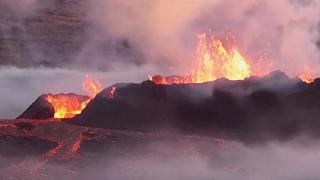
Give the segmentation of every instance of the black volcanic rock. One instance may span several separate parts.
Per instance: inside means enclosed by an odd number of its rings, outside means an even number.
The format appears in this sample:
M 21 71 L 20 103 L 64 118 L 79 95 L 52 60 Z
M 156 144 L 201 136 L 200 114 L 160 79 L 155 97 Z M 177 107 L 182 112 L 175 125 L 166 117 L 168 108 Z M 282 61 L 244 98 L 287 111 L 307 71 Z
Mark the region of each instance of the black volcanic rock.
M 119 129 L 145 131 L 166 131 L 171 130 L 189 133 L 214 134 L 255 140 L 275 136 L 281 139 L 285 139 L 304 131 L 320 127 L 318 120 L 320 116 L 320 88 L 316 83 L 310 84 L 305 83 L 297 79 L 291 79 L 282 72 L 278 71 L 270 74 L 264 77 L 253 77 L 240 81 L 233 81 L 225 79 L 219 79 L 215 81 L 199 84 L 189 84 L 157 85 L 150 81 L 146 81 L 140 84 L 125 84 L 115 85 L 116 91 L 114 98 L 110 99 L 107 95 L 111 90 L 111 87 L 104 90 L 91 101 L 81 114 L 77 116 L 70 122 L 87 126 L 101 127 Z M 300 106 L 304 103 L 303 107 Z
M 233 81 L 222 78 L 215 81 L 197 84 L 185 84 L 159 85 L 149 81 L 145 81 L 140 84 L 117 84 L 105 89 L 94 98 L 81 113 L 67 122 L 87 126 L 138 131 L 177 131 L 185 133 L 210 134 L 241 138 L 249 140 L 256 140 L 275 136 L 281 139 L 285 139 L 306 131 L 311 131 L 320 127 L 318 119 L 320 115 L 320 87 L 318 81 L 308 84 L 298 79 L 291 79 L 279 70 L 264 77 L 253 77 L 242 80 Z M 52 118 L 54 113 L 53 108 L 46 100 L 45 95 L 41 95 L 19 118 L 45 119 Z M 23 124 L 21 128 L 33 129 L 31 127 L 27 127 Z M 110 94 L 115 88 L 115 92 L 112 98 Z
M 173 110 L 168 103 L 168 100 L 171 101 L 171 98 L 167 97 L 166 89 L 165 86 L 158 86 L 153 83 L 149 81 L 147 81 L 140 84 L 132 84 L 117 86 L 115 97 L 112 99 L 108 99 L 107 95 L 112 88 L 108 88 L 103 91 L 93 100 L 89 103 L 88 107 L 82 113 L 85 117 L 87 113 L 90 117 L 92 114 L 90 113 L 96 114 L 90 118 L 93 118 L 90 123 L 91 125 L 106 127 L 100 123 L 105 120 L 105 114 L 112 118 L 106 123 L 112 126 L 111 127 L 119 129 L 127 127 L 133 127 L 134 129 L 138 129 L 142 126 L 139 124 L 144 124 L 147 128 L 156 127 L 160 127 L 167 123 L 174 122 L 171 120 L 166 118 L 166 114 Z M 172 118 L 169 115 L 168 118 Z M 128 119 L 124 121 L 124 119 Z
M 21 114 L 21 115 L 16 118 L 18 119 L 46 119 L 53 118 L 54 116 L 54 109 L 50 103 L 46 100 L 46 96 L 48 96 L 44 94 L 37 98 L 36 101 L 31 104 L 26 110 L 26 111 Z
M 21 114 L 21 115 L 16 118 L 19 119 L 47 119 L 54 118 L 54 115 L 55 111 L 52 105 L 47 101 L 47 97 L 48 95 L 57 96 L 65 96 L 67 97 L 79 99 L 79 101 L 84 101 L 88 99 L 88 96 L 84 96 L 72 93 L 68 93 L 70 94 L 55 94 L 57 95 L 49 94 L 45 94 L 41 95 L 38 99 L 29 106 L 26 111 Z
M 29 132 L 27 131 L 32 131 L 35 127 L 35 126 L 28 122 L 19 122 L 15 123 L 15 126 L 19 128 L 21 130 L 26 131 Z
M 20 156 L 27 157 L 41 155 L 54 148 L 59 145 L 55 142 L 49 141 L 35 137 L 19 136 L 5 135 L 1 135 L 0 138 L 0 155 L 7 157 L 22 157 Z
M 281 103 L 281 102 L 278 96 L 274 93 L 270 91 L 261 89 L 263 90 L 258 90 L 252 93 L 249 97 L 249 99 L 253 106 L 266 110 L 268 110 L 272 108 L 279 108 L 279 106 Z

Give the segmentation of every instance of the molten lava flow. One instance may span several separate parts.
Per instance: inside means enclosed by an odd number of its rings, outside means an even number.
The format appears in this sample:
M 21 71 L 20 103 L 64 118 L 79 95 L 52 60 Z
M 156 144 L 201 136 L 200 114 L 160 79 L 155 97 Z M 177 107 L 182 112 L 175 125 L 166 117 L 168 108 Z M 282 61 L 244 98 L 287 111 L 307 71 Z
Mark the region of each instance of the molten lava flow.
M 266 74 L 270 72 L 266 67 L 263 72 L 255 66 L 250 65 L 248 60 L 241 54 L 234 42 L 232 42 L 230 46 L 225 45 L 222 41 L 214 38 L 215 37 L 207 38 L 205 33 L 198 35 L 199 40 L 197 47 L 197 57 L 198 65 L 192 70 L 184 76 L 173 76 L 165 77 L 158 75 L 154 76 L 150 76 L 149 79 L 157 84 L 170 84 L 193 83 L 201 83 L 218 79 L 223 77 L 232 80 L 242 80 L 252 75 L 257 75 Z
M 54 118 L 71 118 L 75 116 L 76 114 L 80 114 L 83 109 L 84 109 L 91 99 L 88 97 L 84 97 L 82 98 L 76 95 L 67 94 L 63 94 L 53 95 L 49 94 L 48 96 L 47 94 L 47 100 L 53 107 L 55 112 L 54 114 Z
M 47 95 L 47 100 L 53 107 L 55 112 L 54 114 L 54 118 L 71 118 L 78 114 L 80 114 L 82 111 L 87 105 L 102 89 L 102 85 L 96 80 L 88 75 L 86 75 L 85 78 L 83 85 L 83 89 L 87 92 L 88 96 L 80 96 L 73 94 L 66 94 L 50 95 L 52 94 Z
M 165 77 L 160 75 L 157 75 L 149 76 L 149 80 L 152 81 L 157 84 L 183 84 L 192 83 L 192 79 L 190 75 L 187 74 L 186 76 L 169 76 Z
M 304 65 L 304 67 L 302 71 L 298 77 L 303 81 L 307 83 L 311 83 L 314 82 L 314 78 L 315 79 L 313 74 L 310 69 L 307 65 Z

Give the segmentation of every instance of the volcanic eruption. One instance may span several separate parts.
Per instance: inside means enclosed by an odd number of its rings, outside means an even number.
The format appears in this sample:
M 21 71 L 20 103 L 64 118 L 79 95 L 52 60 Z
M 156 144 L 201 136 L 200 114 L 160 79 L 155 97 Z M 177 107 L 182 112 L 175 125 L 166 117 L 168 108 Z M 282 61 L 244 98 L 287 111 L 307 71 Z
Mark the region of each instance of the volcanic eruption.
M 102 86 L 99 81 L 90 76 L 86 73 L 85 79 L 82 85 L 83 90 L 87 92 L 87 96 L 85 96 L 74 94 L 46 94 L 39 97 L 25 112 L 21 114 L 18 118 L 56 118 L 58 119 L 71 118 L 78 114 L 80 114 L 82 111 L 95 96 L 102 90 Z
M 189 84 L 202 84 L 208 82 L 213 82 L 219 79 L 224 79 L 236 82 L 237 80 L 244 81 L 243 83 L 252 81 L 252 77 L 262 77 L 270 74 L 273 64 L 262 58 L 254 61 L 243 54 L 237 44 L 236 38 L 230 34 L 223 40 L 219 39 L 211 34 L 202 33 L 198 35 L 198 42 L 196 50 L 197 55 L 195 68 L 190 70 L 183 76 L 174 75 L 165 77 L 160 75 L 150 75 L 149 80 L 158 85 Z M 43 95 L 21 115 L 17 118 L 55 118 L 59 119 L 72 118 L 82 113 L 90 102 L 102 91 L 102 87 L 101 83 L 90 76 L 86 73 L 85 79 L 82 85 L 83 90 L 87 92 L 87 96 L 83 96 L 74 94 L 49 94 Z M 314 80 L 314 76 L 309 67 L 305 65 L 298 76 L 303 81 L 306 83 L 312 83 Z M 108 88 L 101 93 L 108 99 L 112 99 L 115 95 L 117 85 Z M 213 87 L 207 87 L 207 91 L 211 91 Z
M 197 63 L 195 68 L 191 70 L 183 76 L 170 76 L 164 77 L 160 75 L 153 75 L 149 76 L 149 79 L 157 84 L 168 84 L 166 85 L 175 84 L 200 83 L 206 82 L 213 81 L 220 78 L 225 78 L 231 80 L 243 80 L 251 76 L 264 76 L 270 73 L 272 68 L 272 63 L 267 61 L 263 58 L 253 61 L 248 58 L 242 53 L 237 44 L 236 38 L 232 34 L 228 34 L 224 41 L 216 38 L 215 36 L 211 34 L 207 35 L 206 33 L 198 34 L 197 55 Z M 314 78 L 309 68 L 305 65 L 299 74 L 299 78 L 306 82 L 310 83 L 313 82 Z
M 317 103 L 311 102 L 310 96 L 317 100 L 317 93 L 319 86 L 319 80 L 315 81 L 310 69 L 305 67 L 297 77 L 291 78 L 281 71 L 271 71 L 273 64 L 261 59 L 254 61 L 244 55 L 236 44 L 235 38 L 229 36 L 224 40 L 220 40 L 212 36 L 208 38 L 206 34 L 200 34 L 198 38 L 197 53 L 197 65 L 184 76 L 172 76 L 164 77 L 160 75 L 150 76 L 148 81 L 144 81 L 140 84 L 117 84 L 106 89 L 96 96 L 79 115 L 71 119 L 71 123 L 89 126 L 141 131 L 160 131 L 172 128 L 185 133 L 199 133 L 208 135 L 217 134 L 234 138 L 242 138 L 251 141 L 254 133 L 256 139 L 268 138 L 270 134 L 284 138 L 291 137 L 302 130 L 318 127 L 316 119 L 318 114 L 312 111 L 317 108 Z M 302 127 L 301 123 L 305 120 L 303 115 L 295 109 L 303 109 L 309 113 L 309 119 Z M 307 103 L 310 108 L 301 107 L 301 103 Z M 113 99 L 105 101 L 106 94 Z M 117 94 L 112 93 L 117 89 Z
M 261 61 L 257 61 L 255 64 L 249 61 L 240 51 L 238 47 L 235 39 L 232 35 L 228 35 L 225 41 L 216 38 L 212 35 L 208 38 L 206 33 L 198 34 L 197 57 L 197 63 L 195 69 L 191 70 L 184 76 L 174 76 L 164 77 L 160 75 L 151 76 L 148 78 L 158 84 L 169 84 L 192 83 L 201 83 L 206 82 L 213 81 L 219 78 L 225 78 L 231 80 L 242 80 L 251 76 L 260 76 L 265 75 L 269 73 L 272 65 L 271 63 L 267 64 L 267 63 Z
M 206 179 L 223 180 L 268 180 L 272 179 L 291 180 L 319 180 L 320 94 L 320 61 L 320 0 L 281 0 L 277 1 L 259 0 L 173 0 L 99 0 L 0 0 L 0 6 L 0 116 L 0 180 L 56 180 L 118 179 L 123 180 L 202 180 Z

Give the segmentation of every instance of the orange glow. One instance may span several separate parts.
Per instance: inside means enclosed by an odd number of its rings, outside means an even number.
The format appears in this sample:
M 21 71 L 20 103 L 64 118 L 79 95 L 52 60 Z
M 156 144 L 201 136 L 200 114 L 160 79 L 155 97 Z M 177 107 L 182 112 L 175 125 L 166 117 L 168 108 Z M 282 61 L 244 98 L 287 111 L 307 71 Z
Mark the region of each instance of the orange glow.
M 99 81 L 96 80 L 87 74 L 86 73 L 85 79 L 82 85 L 84 92 L 85 90 L 90 98 L 94 98 L 100 91 L 101 93 L 102 87 L 102 86 Z
M 80 114 L 82 111 L 93 98 L 102 90 L 102 86 L 99 81 L 98 81 L 86 74 L 85 79 L 83 83 L 83 90 L 87 92 L 88 96 L 83 96 L 83 97 L 73 94 L 63 94 L 53 95 L 49 94 L 46 99 L 53 107 L 55 112 L 54 114 L 54 118 L 71 118 L 78 114 Z
M 114 96 L 116 92 L 116 87 L 115 86 L 111 87 L 111 88 L 107 97 L 108 99 L 112 99 Z
M 76 114 L 80 114 L 83 109 L 84 109 L 91 99 L 88 97 L 80 98 L 79 96 L 70 94 L 66 94 L 50 95 L 51 94 L 47 95 L 47 100 L 53 107 L 55 112 L 54 114 L 54 118 L 71 118 L 75 116 Z
M 314 74 L 312 73 L 310 68 L 306 65 L 304 65 L 304 67 L 302 71 L 299 75 L 298 77 L 303 81 L 307 83 L 311 83 L 314 82 L 315 78 Z
M 230 50 L 227 50 L 222 41 L 211 38 L 209 41 L 206 37 L 206 34 L 199 34 L 199 40 L 197 49 L 199 65 L 191 74 L 192 76 L 192 82 L 196 83 L 200 83 L 214 80 L 218 78 L 224 77 L 231 80 L 237 80 L 244 79 L 250 76 L 252 72 L 251 73 L 251 68 L 244 57 L 240 53 L 236 47 L 231 47 Z
M 182 76 L 169 76 L 165 77 L 160 75 L 152 75 L 154 76 L 149 76 L 149 80 L 152 81 L 157 84 L 183 84 L 192 83 L 192 79 L 190 75 Z
M 235 41 L 229 42 L 227 38 L 227 43 L 223 43 L 223 41 L 216 39 L 212 36 L 211 38 L 207 38 L 206 34 L 204 33 L 199 35 L 198 34 L 197 57 L 197 63 L 196 67 L 184 76 L 173 76 L 165 77 L 158 75 L 154 76 L 150 76 L 149 79 L 157 84 L 170 84 L 193 83 L 201 83 L 215 80 L 222 77 L 226 78 L 230 80 L 242 80 L 249 77 L 253 75 L 259 76 L 264 75 L 270 72 L 270 68 L 273 64 L 269 64 L 262 69 L 258 64 L 262 65 L 261 60 L 256 63 L 256 65 L 251 65 L 245 56 L 242 54 L 240 52 L 235 44 Z

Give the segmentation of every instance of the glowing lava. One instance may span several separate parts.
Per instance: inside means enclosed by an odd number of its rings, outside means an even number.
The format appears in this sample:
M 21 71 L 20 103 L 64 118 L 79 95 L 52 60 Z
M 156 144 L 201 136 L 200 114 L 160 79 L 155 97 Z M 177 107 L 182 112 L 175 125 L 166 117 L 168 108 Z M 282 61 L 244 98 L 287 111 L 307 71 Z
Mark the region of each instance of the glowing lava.
M 201 83 L 215 80 L 222 77 L 226 78 L 230 80 L 242 80 L 253 75 L 264 75 L 270 72 L 266 67 L 263 72 L 255 66 L 249 64 L 249 61 L 240 52 L 234 42 L 228 41 L 224 43 L 220 40 L 216 39 L 212 36 L 211 38 L 207 38 L 205 33 L 199 35 L 198 36 L 197 55 L 197 59 L 198 63 L 196 67 L 184 76 L 173 76 L 165 77 L 158 75 L 154 76 L 150 76 L 149 79 L 158 84 L 170 84 L 193 83 Z M 230 43 L 227 45 L 225 44 Z
M 54 118 L 71 118 L 78 114 L 80 114 L 90 101 L 91 100 L 89 97 L 83 98 L 81 98 L 76 95 L 65 94 L 61 94 L 53 95 L 49 94 L 48 96 L 47 94 L 47 100 L 53 107 L 55 112 L 54 114 Z
M 107 97 L 108 99 L 112 99 L 114 96 L 116 92 L 116 87 L 114 86 L 112 86 L 109 92 Z
M 84 92 L 85 90 L 90 98 L 94 98 L 100 91 L 101 93 L 102 87 L 101 83 L 93 78 L 87 74 L 86 73 L 85 79 L 82 85 Z
M 62 94 L 54 95 L 48 94 L 46 99 L 53 107 L 55 112 L 54 114 L 54 118 L 71 118 L 78 114 L 80 114 L 82 111 L 87 105 L 102 89 L 102 85 L 96 80 L 88 75 L 86 75 L 85 78 L 83 85 L 83 89 L 87 92 L 88 96 L 81 96 L 73 94 Z
M 244 79 L 248 77 L 252 74 L 250 65 L 247 62 L 243 55 L 241 55 L 236 46 L 232 47 L 228 50 L 221 41 L 213 38 L 209 40 L 206 38 L 206 34 L 200 34 L 199 37 L 199 41 L 197 49 L 199 65 L 191 74 L 192 78 L 192 82 L 196 83 L 200 83 L 214 80 L 218 78 L 224 77 L 231 80 L 235 80 Z
M 298 77 L 303 81 L 307 83 L 311 83 L 314 82 L 315 79 L 313 73 L 312 73 L 310 68 L 306 65 L 304 65 L 304 67 L 302 71 L 299 75 Z

